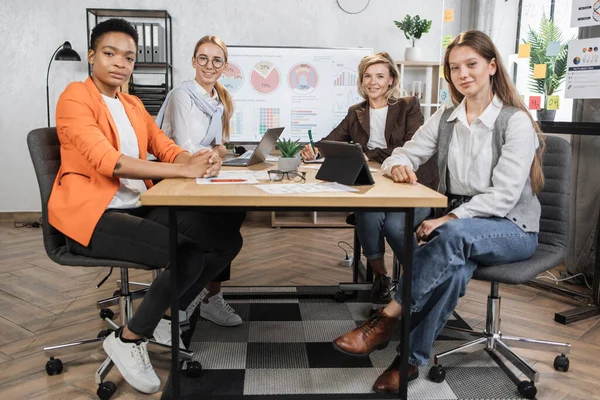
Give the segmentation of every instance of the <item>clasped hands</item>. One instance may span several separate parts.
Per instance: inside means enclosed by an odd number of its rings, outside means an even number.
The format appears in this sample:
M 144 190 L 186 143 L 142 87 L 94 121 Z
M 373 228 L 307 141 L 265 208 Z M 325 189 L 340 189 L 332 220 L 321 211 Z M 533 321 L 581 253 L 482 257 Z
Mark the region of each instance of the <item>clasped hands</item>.
M 418 241 L 427 241 L 433 231 L 448 221 L 457 218 L 454 214 L 451 213 L 439 218 L 424 221 L 419 225 L 415 231 L 416 236 Z M 403 165 L 396 165 L 392 167 L 391 176 L 394 182 L 403 183 L 416 183 L 418 179 L 414 171 L 409 166 Z
M 188 161 L 188 165 L 192 168 L 192 173 L 193 177 L 197 177 L 210 178 L 218 175 L 223 161 L 218 151 L 214 151 L 207 148 L 206 149 L 202 149 L 191 155 Z

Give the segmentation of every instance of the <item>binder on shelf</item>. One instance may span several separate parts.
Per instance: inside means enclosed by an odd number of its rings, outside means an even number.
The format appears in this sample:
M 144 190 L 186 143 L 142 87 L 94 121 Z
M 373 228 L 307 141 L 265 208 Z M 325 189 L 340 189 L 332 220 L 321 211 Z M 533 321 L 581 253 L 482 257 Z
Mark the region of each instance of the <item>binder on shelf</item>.
M 152 62 L 157 63 L 166 63 L 165 40 L 165 33 L 164 29 L 161 25 L 157 23 L 153 23 L 152 26 Z
M 135 23 L 134 25 L 138 35 L 137 52 L 136 58 L 136 62 L 145 62 L 144 45 L 144 31 L 143 24 L 141 23 Z
M 145 62 L 147 63 L 152 62 L 152 24 L 148 23 L 144 23 L 144 48 Z

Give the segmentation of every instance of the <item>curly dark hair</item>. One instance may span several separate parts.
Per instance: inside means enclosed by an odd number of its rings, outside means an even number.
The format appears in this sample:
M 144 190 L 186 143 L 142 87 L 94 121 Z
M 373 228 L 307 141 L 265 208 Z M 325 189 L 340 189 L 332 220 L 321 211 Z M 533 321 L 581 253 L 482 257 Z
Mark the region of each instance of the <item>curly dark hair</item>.
M 137 46 L 138 40 L 138 34 L 136 29 L 127 21 L 123 19 L 117 18 L 113 18 L 102 22 L 95 26 L 92 31 L 90 41 L 90 49 L 96 51 L 96 48 L 101 37 L 110 32 L 121 32 L 126 34 L 130 36 L 134 41 Z

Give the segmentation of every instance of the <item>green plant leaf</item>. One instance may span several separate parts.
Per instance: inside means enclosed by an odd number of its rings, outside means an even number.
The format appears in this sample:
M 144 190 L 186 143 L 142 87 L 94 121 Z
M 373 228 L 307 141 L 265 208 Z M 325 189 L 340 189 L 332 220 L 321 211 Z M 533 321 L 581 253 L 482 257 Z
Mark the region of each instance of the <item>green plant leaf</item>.
M 299 143 L 299 139 L 293 142 L 291 139 L 281 139 L 277 141 L 277 146 L 281 153 L 282 157 L 287 158 L 293 158 L 301 151 L 303 146 Z
M 531 50 L 529 64 L 529 79 L 528 87 L 530 91 L 548 96 L 552 95 L 560 90 L 560 88 L 566 77 L 568 49 L 568 44 L 563 41 L 563 37 L 560 28 L 544 14 L 540 22 L 539 31 L 535 31 L 530 26 L 528 30 L 527 38 L 522 41 L 531 45 Z M 533 73 L 534 67 L 538 64 L 546 64 L 547 68 L 546 77 L 542 79 L 533 79 Z M 560 42 L 560 52 L 555 56 L 546 56 L 547 45 L 551 42 Z
M 416 42 L 415 41 L 421 38 L 423 34 L 428 33 L 431 27 L 432 20 L 423 19 L 418 15 L 411 17 L 408 13 L 401 22 L 397 21 L 393 21 L 398 28 L 402 30 L 407 40 L 410 40 L 412 43 L 413 48 Z

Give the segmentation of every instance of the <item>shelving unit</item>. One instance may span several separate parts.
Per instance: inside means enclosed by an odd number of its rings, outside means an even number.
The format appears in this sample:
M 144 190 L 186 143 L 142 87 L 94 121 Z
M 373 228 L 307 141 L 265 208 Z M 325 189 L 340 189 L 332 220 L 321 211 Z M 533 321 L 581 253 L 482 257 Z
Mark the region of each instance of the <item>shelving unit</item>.
M 141 45 L 143 54 L 149 49 L 154 60 L 154 50 L 162 43 L 164 52 L 164 61 L 158 62 L 136 61 L 133 73 L 129 82 L 122 88 L 123 92 L 134 94 L 140 98 L 150 114 L 156 115 L 167 94 L 173 88 L 172 47 L 172 18 L 166 10 L 115 9 L 107 9 L 87 8 L 86 12 L 87 26 L 87 42 L 89 43 L 91 32 L 94 26 L 103 21 L 112 18 L 122 18 L 133 24 L 152 24 L 163 28 L 156 34 L 147 32 L 140 29 L 137 34 L 141 34 L 138 49 Z M 91 76 L 91 66 L 88 66 L 88 72 Z
M 396 62 L 400 71 L 400 89 L 408 95 L 415 95 L 419 98 L 425 119 L 429 118 L 442 104 L 450 104 L 449 99 L 445 102 L 439 98 L 441 89 L 448 89 L 447 84 L 443 78 L 440 78 L 440 70 L 442 67 L 439 62 L 423 62 L 401 61 Z M 417 82 L 421 82 L 421 88 L 420 93 L 414 93 L 417 85 L 413 85 Z
M 352 228 L 352 225 L 348 225 L 345 221 L 348 213 L 320 212 L 271 212 L 271 225 L 273 228 L 290 227 L 300 228 L 305 227 L 339 228 Z

